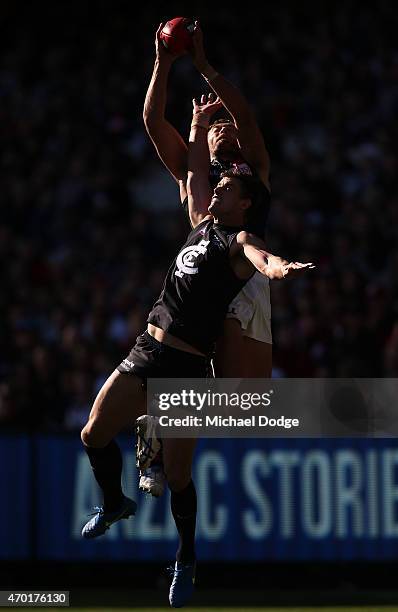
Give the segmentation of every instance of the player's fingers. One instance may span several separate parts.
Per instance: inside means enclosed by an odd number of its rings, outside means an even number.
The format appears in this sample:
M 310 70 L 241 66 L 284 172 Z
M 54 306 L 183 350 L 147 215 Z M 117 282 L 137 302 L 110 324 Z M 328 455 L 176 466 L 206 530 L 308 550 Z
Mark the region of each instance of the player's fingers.
M 206 96 L 204 93 L 201 97 L 201 103 L 204 104 L 206 103 Z
M 214 101 L 214 97 L 215 97 L 213 92 L 211 92 L 208 94 L 208 98 L 209 102 L 213 102 Z

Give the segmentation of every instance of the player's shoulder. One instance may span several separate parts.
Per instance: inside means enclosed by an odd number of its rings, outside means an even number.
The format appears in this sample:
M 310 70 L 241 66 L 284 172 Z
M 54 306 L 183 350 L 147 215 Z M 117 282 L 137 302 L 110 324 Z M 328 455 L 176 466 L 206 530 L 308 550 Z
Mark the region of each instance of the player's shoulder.
M 201 218 L 199 222 L 193 227 L 192 232 L 197 232 L 198 230 L 203 232 L 214 225 L 214 220 L 213 216 L 209 214 L 202 218 Z
M 265 246 L 264 242 L 255 234 L 246 230 L 241 230 L 236 236 L 236 244 L 238 250 L 242 250 L 246 246 L 251 246 L 263 249 Z
M 245 230 L 241 230 L 237 233 L 236 238 L 236 240 L 237 244 L 242 245 L 242 246 L 249 243 L 253 237 L 254 236 L 252 233 Z

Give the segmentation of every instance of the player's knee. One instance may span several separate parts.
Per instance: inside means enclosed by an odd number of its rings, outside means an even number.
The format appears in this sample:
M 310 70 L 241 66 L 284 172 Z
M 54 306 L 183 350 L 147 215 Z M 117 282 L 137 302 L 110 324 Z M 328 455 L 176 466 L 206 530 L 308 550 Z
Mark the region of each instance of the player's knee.
M 191 472 L 185 471 L 175 470 L 171 469 L 166 474 L 167 482 L 169 487 L 171 491 L 178 492 L 184 490 L 189 484 L 191 480 Z
M 99 448 L 104 447 L 108 444 L 110 440 L 108 435 L 101 432 L 95 425 L 95 421 L 89 421 L 86 425 L 81 432 L 81 440 L 84 445 L 95 448 Z
M 92 446 L 91 442 L 92 440 L 91 431 L 88 423 L 82 430 L 81 433 L 81 439 L 82 443 L 86 446 Z

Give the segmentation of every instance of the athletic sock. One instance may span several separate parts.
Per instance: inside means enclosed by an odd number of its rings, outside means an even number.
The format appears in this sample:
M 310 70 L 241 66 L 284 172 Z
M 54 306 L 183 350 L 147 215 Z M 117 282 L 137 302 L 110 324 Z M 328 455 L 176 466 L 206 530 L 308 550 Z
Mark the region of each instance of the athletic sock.
M 197 502 L 195 486 L 192 480 L 184 490 L 177 492 L 171 491 L 171 509 L 179 535 L 179 545 L 176 556 L 176 560 L 184 564 L 192 564 L 195 560 L 195 532 L 196 524 Z
M 96 480 L 103 492 L 104 496 L 104 512 L 116 512 L 120 507 L 124 496 L 121 488 L 122 458 L 120 449 L 115 440 L 112 440 L 106 447 L 102 448 L 85 447 Z

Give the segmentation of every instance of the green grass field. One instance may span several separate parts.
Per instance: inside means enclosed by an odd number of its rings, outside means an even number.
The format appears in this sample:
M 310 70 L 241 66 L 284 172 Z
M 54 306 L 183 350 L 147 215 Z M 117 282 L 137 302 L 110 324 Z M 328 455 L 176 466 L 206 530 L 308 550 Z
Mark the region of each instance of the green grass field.
M 295 608 L 289 607 L 276 608 L 252 607 L 247 608 L 235 607 L 222 608 L 184 607 L 184 612 L 398 612 L 398 607 L 394 606 L 350 607 L 343 606 L 337 607 L 299 607 Z M 121 608 L 117 607 L 111 608 L 75 608 L 71 608 L 75 612 L 119 612 L 135 610 L 145 612 L 163 612 L 170 611 L 171 607 L 151 608 L 136 608 L 132 607 Z M 58 610 L 61 608 L 51 608 L 52 610 Z M 34 610 L 32 607 L 28 609 Z
M 195 600 L 192 606 L 183 607 L 183 612 L 398 612 L 398 592 L 378 591 L 356 592 L 344 597 L 336 591 L 286 593 L 286 592 L 234 591 L 232 598 L 230 591 L 199 590 L 195 594 Z M 70 595 L 70 609 L 77 612 L 168 612 L 172 609 L 168 605 L 168 591 L 152 590 L 133 591 L 128 589 L 98 590 L 87 590 L 71 590 Z M 60 611 L 59 607 L 49 607 L 45 610 Z M 23 610 L 38 610 L 30 607 Z

